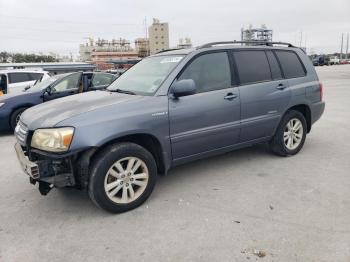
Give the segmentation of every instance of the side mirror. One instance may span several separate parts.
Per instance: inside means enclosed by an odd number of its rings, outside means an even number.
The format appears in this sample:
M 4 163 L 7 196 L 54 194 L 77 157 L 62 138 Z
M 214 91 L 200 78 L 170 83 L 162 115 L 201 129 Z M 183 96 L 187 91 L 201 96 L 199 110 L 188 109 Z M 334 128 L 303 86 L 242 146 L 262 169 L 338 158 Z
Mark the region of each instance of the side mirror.
M 25 91 L 26 91 L 32 87 L 29 85 L 25 87 L 24 90 Z
M 46 92 L 49 94 L 47 95 L 51 95 L 54 91 L 54 89 L 50 86 L 49 85 L 46 89 Z
M 178 97 L 191 95 L 196 93 L 196 85 L 193 79 L 185 79 L 183 80 L 177 81 L 172 85 L 171 90 L 172 93 L 175 98 L 179 98 Z

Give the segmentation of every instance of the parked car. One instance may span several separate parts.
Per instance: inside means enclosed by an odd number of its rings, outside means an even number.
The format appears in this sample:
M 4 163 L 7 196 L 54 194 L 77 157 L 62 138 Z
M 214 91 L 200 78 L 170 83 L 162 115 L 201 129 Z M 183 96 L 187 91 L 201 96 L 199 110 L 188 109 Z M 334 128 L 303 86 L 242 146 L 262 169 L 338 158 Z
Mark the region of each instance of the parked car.
M 319 66 L 330 65 L 330 58 L 328 56 L 324 55 L 320 55 L 318 56 L 313 59 L 312 60 L 313 65 L 315 66 Z
M 15 147 L 19 161 L 25 173 L 29 175 L 31 184 L 39 183 L 39 191 L 46 195 L 52 187 L 75 187 L 87 190 L 93 202 L 100 207 L 111 212 L 123 212 L 140 206 L 150 195 L 155 185 L 158 174 L 166 174 L 171 167 L 191 161 L 259 143 L 266 142 L 274 153 L 281 156 L 296 155 L 303 147 L 306 137 L 313 125 L 321 116 L 326 106 L 322 98 L 323 89 L 312 63 L 302 50 L 291 45 L 284 47 L 269 43 L 264 46 L 243 46 L 230 42 L 217 42 L 193 49 L 184 49 L 159 53 L 144 59 L 122 75 L 104 91 L 92 92 L 57 100 L 28 109 L 23 113 L 15 131 L 17 142 Z
M 329 65 L 339 65 L 340 63 L 340 59 L 336 56 L 330 56 L 329 61 Z
M 79 72 L 75 73 L 70 73 L 52 76 L 52 77 L 40 82 L 21 93 L 16 95 L 5 95 L 0 98 L 0 130 L 10 129 L 8 128 L 14 129 L 22 113 L 27 109 L 38 104 L 71 95 L 88 91 L 104 89 L 116 79 L 115 75 L 106 73 Z
M 348 62 L 349 64 L 348 59 L 342 59 L 341 61 L 340 59 L 340 64 L 348 64 Z
M 22 69 L 14 69 L 12 70 L 0 70 L 0 92 L 3 94 L 17 94 L 22 92 L 25 88 L 33 85 L 37 81 L 43 81 L 51 77 L 48 72 L 44 71 L 26 70 Z

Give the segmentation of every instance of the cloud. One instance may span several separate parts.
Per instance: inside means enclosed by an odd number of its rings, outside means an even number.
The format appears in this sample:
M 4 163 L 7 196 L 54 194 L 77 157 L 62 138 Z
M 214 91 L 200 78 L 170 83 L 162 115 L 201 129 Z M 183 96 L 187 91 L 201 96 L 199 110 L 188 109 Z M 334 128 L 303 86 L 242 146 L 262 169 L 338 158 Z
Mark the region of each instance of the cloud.
M 192 38 L 194 44 L 197 45 L 212 41 L 239 39 L 241 27 L 251 24 L 258 26 L 265 24 L 274 31 L 274 40 L 280 40 L 299 44 L 301 35 L 309 48 L 313 48 L 317 51 L 331 52 L 340 51 L 340 34 L 350 32 L 350 0 L 319 1 L 305 0 L 253 0 L 249 1 L 227 0 L 204 0 L 200 1 L 180 0 L 175 1 L 153 0 L 68 0 L 54 1 L 40 0 L 12 1 L 0 0 L 0 15 L 1 33 L 0 50 L 30 52 L 45 52 L 52 51 L 61 53 L 78 52 L 79 44 L 85 41 L 85 38 L 91 36 L 96 38 L 101 37 L 109 39 L 122 37 L 131 40 L 145 35 L 144 18 L 150 24 L 153 16 L 169 23 L 171 44 L 175 46 L 179 38 L 188 36 Z

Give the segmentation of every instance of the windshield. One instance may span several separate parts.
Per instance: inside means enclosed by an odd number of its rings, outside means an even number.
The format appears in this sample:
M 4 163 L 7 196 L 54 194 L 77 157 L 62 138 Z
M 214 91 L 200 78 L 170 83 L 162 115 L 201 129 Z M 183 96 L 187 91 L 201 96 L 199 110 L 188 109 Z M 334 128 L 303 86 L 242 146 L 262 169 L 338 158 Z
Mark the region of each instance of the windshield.
M 181 60 L 184 56 L 174 55 L 170 56 L 160 56 L 147 58 L 141 61 L 127 71 L 111 84 L 106 90 L 113 91 L 125 91 L 129 93 L 133 93 L 143 95 L 150 95 L 154 94 L 165 79 L 171 71 Z
M 35 91 L 42 90 L 46 88 L 52 83 L 59 79 L 59 77 L 58 76 L 55 76 L 51 77 L 40 82 L 38 82 L 34 85 L 27 90 L 29 91 Z

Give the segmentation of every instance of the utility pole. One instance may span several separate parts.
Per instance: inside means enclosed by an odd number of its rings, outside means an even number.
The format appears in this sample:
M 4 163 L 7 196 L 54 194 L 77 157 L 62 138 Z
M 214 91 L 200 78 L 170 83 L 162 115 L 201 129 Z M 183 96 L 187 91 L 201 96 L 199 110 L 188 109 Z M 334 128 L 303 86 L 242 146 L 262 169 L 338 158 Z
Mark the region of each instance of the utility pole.
M 147 21 L 147 17 L 144 18 L 145 33 L 145 37 L 147 40 L 148 36 L 148 32 Z
M 341 46 L 340 55 L 340 59 L 342 59 L 343 49 L 343 35 L 344 35 L 342 32 L 341 42 Z
M 349 32 L 347 35 L 346 48 L 345 60 L 346 59 L 348 59 L 348 53 L 349 49 L 348 51 L 349 45 Z

